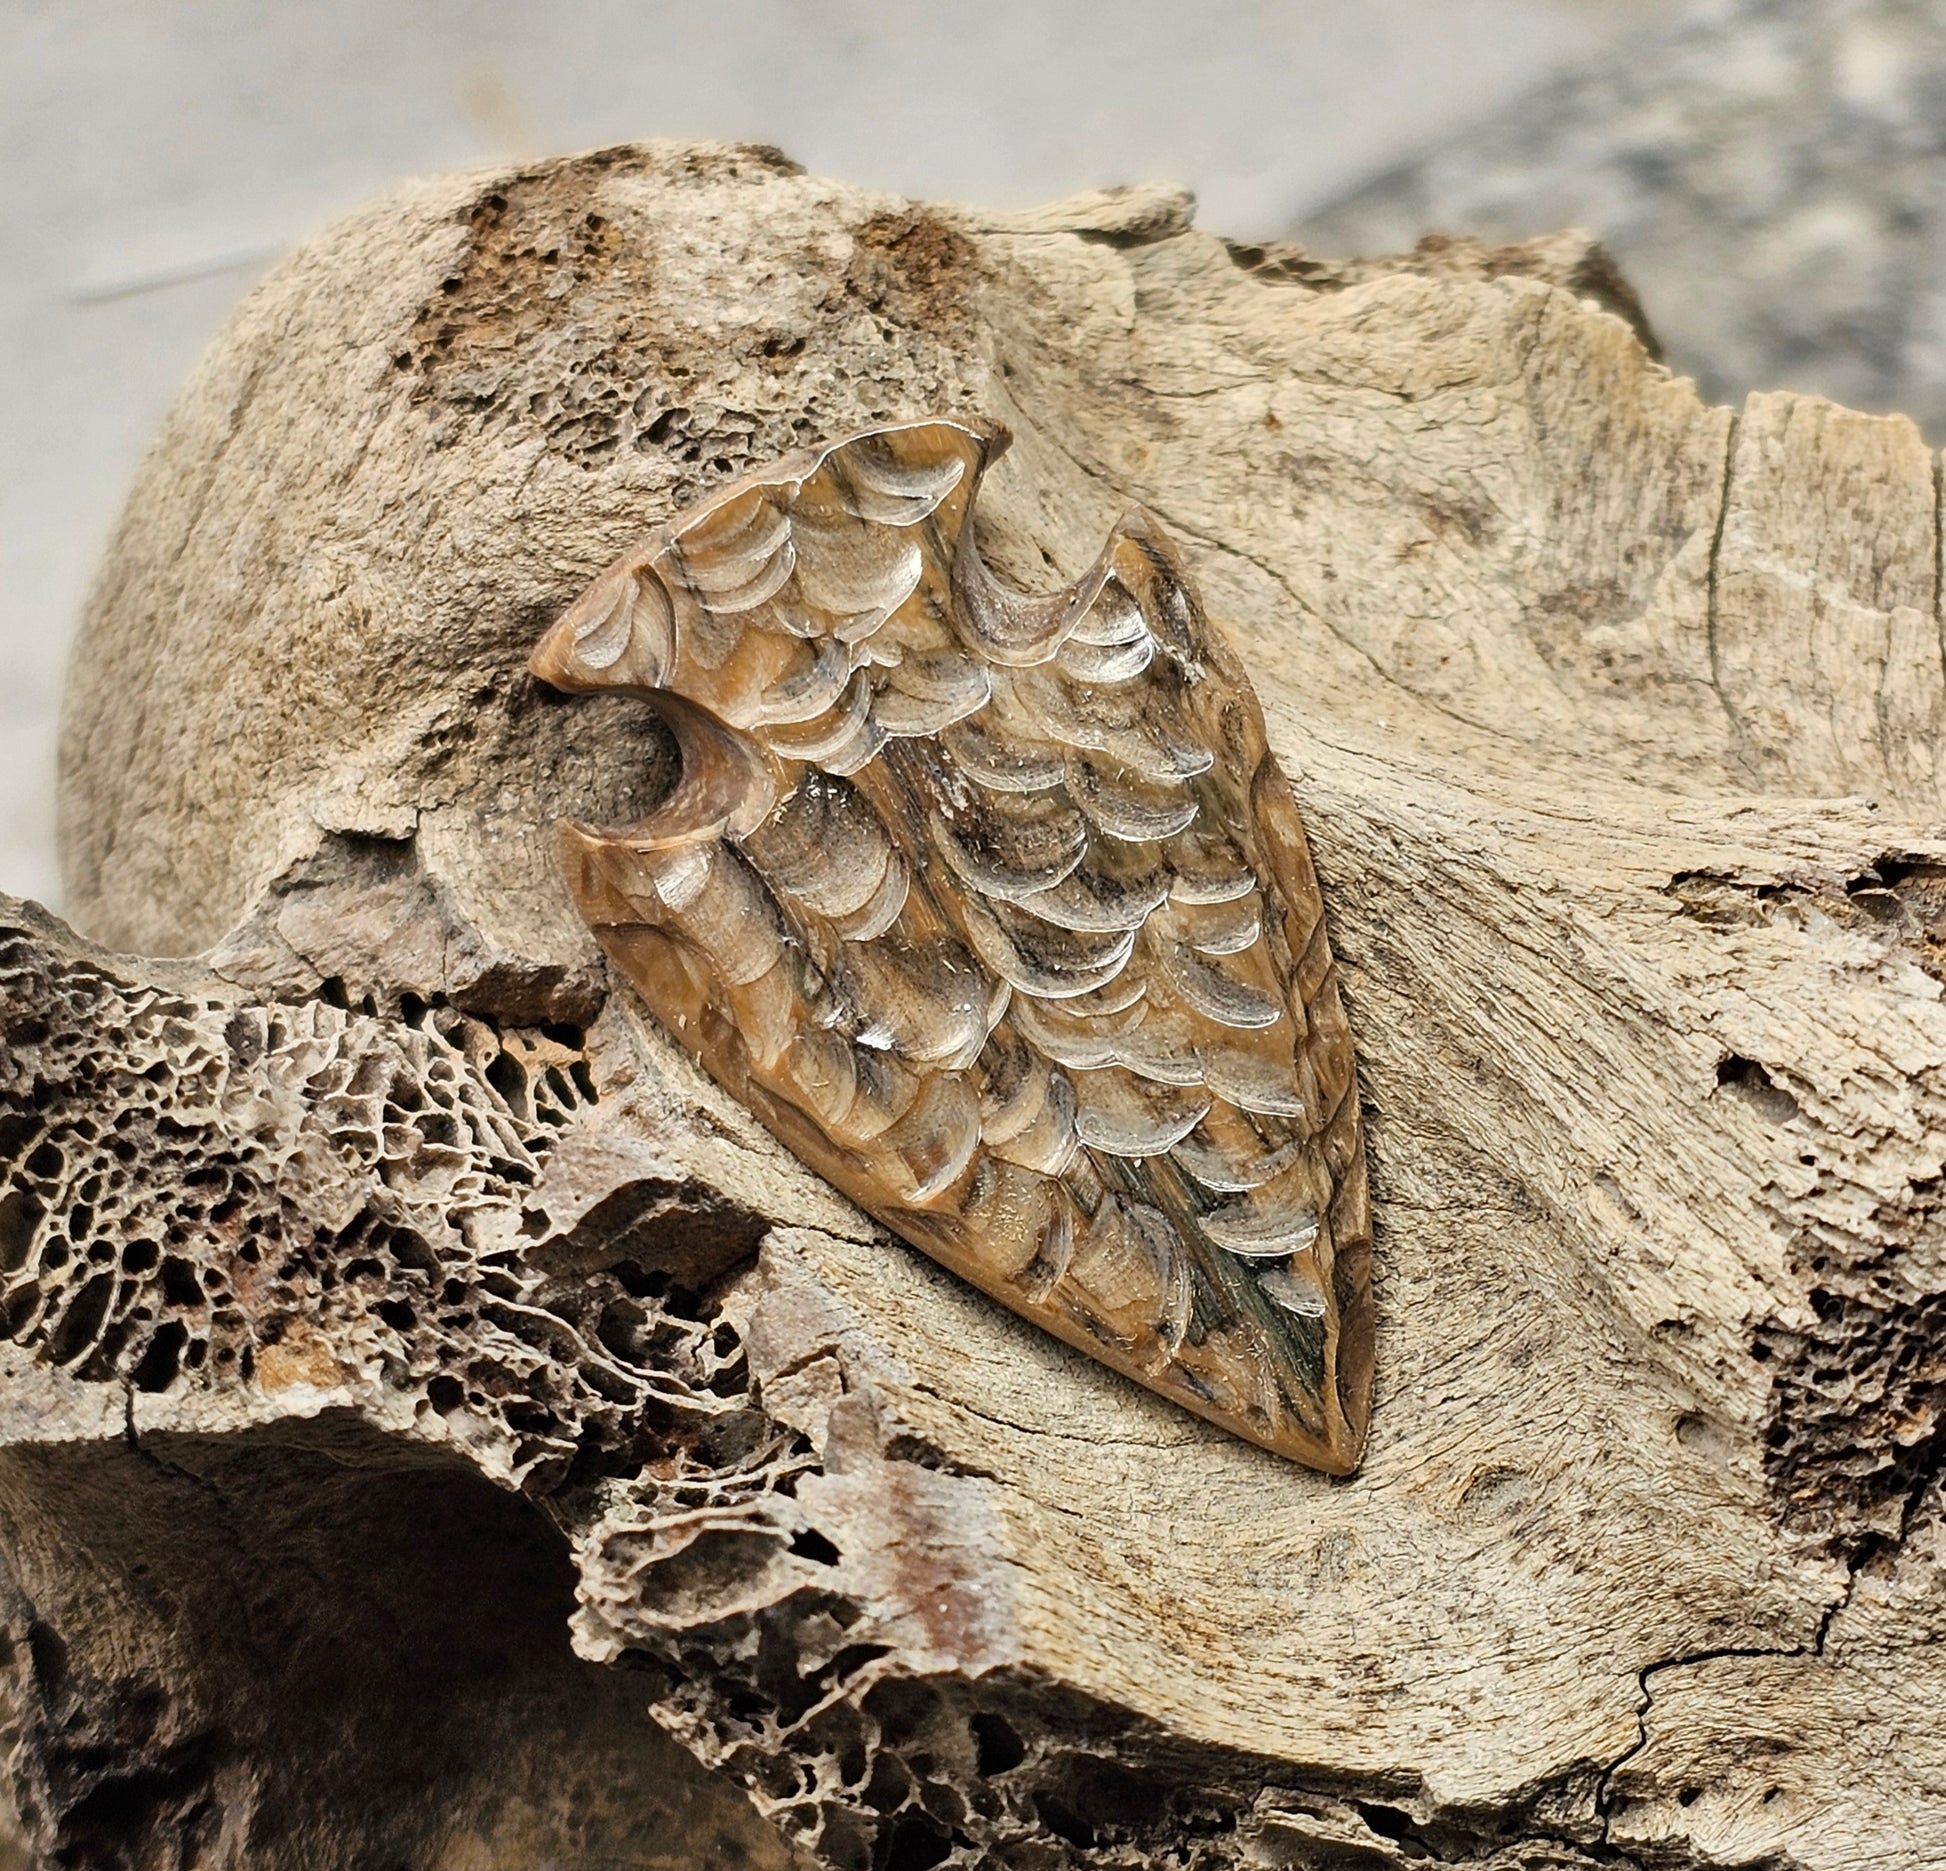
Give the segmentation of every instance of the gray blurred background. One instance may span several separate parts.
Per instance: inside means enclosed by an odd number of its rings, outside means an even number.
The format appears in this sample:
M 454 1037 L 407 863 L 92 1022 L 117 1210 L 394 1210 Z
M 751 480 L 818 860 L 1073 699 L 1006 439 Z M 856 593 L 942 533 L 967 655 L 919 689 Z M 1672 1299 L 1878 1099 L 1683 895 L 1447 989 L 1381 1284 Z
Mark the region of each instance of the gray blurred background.
M 1870 408 L 1906 407 L 1946 438 L 1946 0 L 1243 0 L 634 0 L 0 0 L 0 323 L 0 890 L 60 901 L 52 838 L 55 719 L 64 664 L 88 582 L 143 449 L 195 355 L 266 264 L 305 235 L 402 175 L 646 136 L 706 136 L 774 141 L 812 169 L 899 193 L 1018 205 L 1113 181 L 1167 178 L 1196 188 L 1203 227 L 1246 240 L 1291 235 L 1326 253 L 1408 248 L 1429 227 L 1505 238 L 1581 224 L 1611 243 L 1677 365 L 1719 398 L 1759 385 L 1818 389 Z

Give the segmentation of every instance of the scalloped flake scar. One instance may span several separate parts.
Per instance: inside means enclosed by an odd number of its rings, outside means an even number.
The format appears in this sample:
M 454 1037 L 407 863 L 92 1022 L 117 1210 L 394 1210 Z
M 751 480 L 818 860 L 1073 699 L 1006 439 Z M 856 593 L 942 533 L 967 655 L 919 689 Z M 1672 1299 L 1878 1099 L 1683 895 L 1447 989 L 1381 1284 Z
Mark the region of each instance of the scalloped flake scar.
M 980 561 L 971 517 L 981 475 L 1008 439 L 995 425 L 937 419 L 871 430 L 741 478 L 680 515 L 605 571 L 548 632 L 531 659 L 535 674 L 565 691 L 624 690 L 661 711 L 680 751 L 681 777 L 649 817 L 627 829 L 561 828 L 566 874 L 575 902 L 628 981 L 678 1041 L 789 1148 L 888 1227 L 1014 1311 L 1175 1402 L 1276 1453 L 1342 1475 L 1360 1459 L 1371 1392 L 1370 1216 L 1352 1050 L 1302 826 L 1237 654 L 1204 616 L 1175 548 L 1150 517 L 1129 515 L 1079 582 L 1049 596 L 1008 589 Z

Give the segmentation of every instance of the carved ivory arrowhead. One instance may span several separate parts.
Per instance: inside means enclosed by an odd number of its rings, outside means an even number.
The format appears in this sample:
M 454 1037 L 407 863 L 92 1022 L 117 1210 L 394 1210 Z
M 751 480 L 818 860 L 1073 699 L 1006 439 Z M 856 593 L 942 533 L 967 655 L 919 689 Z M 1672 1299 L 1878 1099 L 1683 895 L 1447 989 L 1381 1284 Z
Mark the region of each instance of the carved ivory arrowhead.
M 1372 1364 L 1369 1207 L 1352 1050 L 1302 826 L 1236 653 L 1204 617 L 1175 550 L 1152 519 L 1131 514 L 1076 585 L 1046 597 L 1006 589 L 981 564 L 969 519 L 981 474 L 1008 438 L 983 422 L 926 421 L 873 430 L 745 476 L 679 516 L 604 572 L 552 627 L 531 658 L 536 675 L 563 690 L 624 689 L 662 711 L 681 751 L 681 779 L 650 817 L 623 831 L 563 826 L 565 873 L 578 906 L 630 983 L 681 1043 L 788 1147 L 883 1223 L 1021 1315 L 1172 1400 L 1264 1447 L 1334 1474 L 1354 1469 L 1366 1434 Z

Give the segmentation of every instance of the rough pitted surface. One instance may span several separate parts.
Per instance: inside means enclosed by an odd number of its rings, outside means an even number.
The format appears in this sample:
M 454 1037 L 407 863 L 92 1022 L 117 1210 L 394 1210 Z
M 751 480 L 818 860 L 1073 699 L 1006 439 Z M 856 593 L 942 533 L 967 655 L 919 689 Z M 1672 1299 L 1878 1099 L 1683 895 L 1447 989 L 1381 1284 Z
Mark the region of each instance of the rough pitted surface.
M 92 1157 L 37 1167 L 24 1255 L 62 1238 L 81 1260 L 26 1282 L 0 1410 L 18 1658 L 37 1618 L 79 1658 L 20 1729 L 15 1777 L 77 1839 L 90 1793 L 53 1772 L 55 1726 L 138 1779 L 198 1864 L 196 1736 L 224 1736 L 214 1809 L 264 1864 L 373 1863 L 360 1793 L 298 1859 L 250 1829 L 307 1755 L 300 1735 L 249 1720 L 238 1683 L 315 1679 L 155 1610 L 182 1578 L 286 1577 L 412 1510 L 402 1494 L 266 1540 L 237 1503 L 343 1468 L 481 1488 L 542 1513 L 538 1542 L 461 1594 L 480 1624 L 515 1615 L 559 1719 L 509 1741 L 505 1816 L 575 1863 L 546 1767 L 615 1681 L 714 1778 L 658 1776 L 753 1856 L 801 1847 L 843 1866 L 1800 1864 L 1946 1861 L 1937 1350 L 1946 1123 L 1938 461 L 1911 424 L 1779 393 L 1716 410 L 1656 363 L 1585 243 L 1467 248 L 1330 272 L 1196 232 L 1178 192 L 1140 189 L 1009 215 L 917 206 L 800 176 L 768 152 L 655 146 L 416 187 L 324 237 L 264 284 L 192 381 L 133 499 L 98 592 L 71 694 L 65 783 L 76 913 L 123 948 L 210 951 L 194 965 L 116 960 L 28 919 L 8 1117 L 148 1126 L 118 1199 L 200 1287 L 192 1307 L 140 1267 L 91 1284 L 110 1176 Z M 983 505 L 982 549 L 1007 577 L 1042 590 L 1079 573 L 1126 506 L 1154 512 L 1243 656 L 1310 829 L 1367 1094 L 1383 1372 L 1364 1469 L 1333 1483 L 1225 1438 L 1022 1325 L 866 1225 L 691 1070 L 605 975 L 554 871 L 553 822 L 637 817 L 670 778 L 670 748 L 626 701 L 552 701 L 516 672 L 544 623 L 646 527 L 802 434 L 956 410 L 1003 419 L 1018 436 Z M 385 1578 L 426 1656 L 453 1649 L 446 1600 L 403 1555 Z M 139 1470 L 179 1528 L 163 1591 L 119 1504 Z M 545 1650 L 527 1576 L 549 1556 L 573 1585 L 576 1658 Z M 457 1839 L 480 1787 L 444 1755 L 425 1821 Z M 164 1388 L 134 1381 L 167 1323 L 184 1334 Z M 376 1784 L 349 1723 L 343 1786 Z
M 39 1363 L 142 1393 L 206 1392 L 234 1383 L 331 1389 L 341 1377 L 336 1347 L 357 1346 L 384 1369 L 401 1408 L 435 1418 L 462 1417 L 476 1460 L 514 1482 L 537 1485 L 574 1467 L 639 1467 L 651 1402 L 678 1391 L 686 1368 L 704 1399 L 718 1377 L 707 1325 L 661 1319 L 651 1297 L 657 1275 L 630 1260 L 577 1278 L 565 1306 L 544 1269 L 552 1233 L 544 1213 L 521 1210 L 561 1129 L 595 1100 L 580 1031 L 505 1029 L 442 1007 L 388 1020 L 318 999 L 280 1005 L 119 981 L 88 961 L 52 955 L 23 930 L 0 946 L 0 1105 L 4 1105 L 0 1333 Z
M 1648 306 L 1676 367 L 1695 374 L 1707 396 L 1726 400 L 1773 386 L 1820 392 L 1863 408 L 1910 413 L 1934 439 L 1946 438 L 1946 281 L 1941 233 L 1946 224 L 1946 17 L 1928 0 L 1705 0 L 1679 28 L 1619 47 L 1590 67 L 1555 80 L 1418 159 L 1367 184 L 1296 229 L 1307 246 L 1324 255 L 1408 248 L 1427 231 L 1505 241 L 1568 225 L 1592 229 L 1613 252 Z
M 77 1461 L 20 1442 L 0 1474 L 0 1517 L 17 1562 L 7 1601 L 15 1800 L 54 1864 L 143 1866 L 164 1850 L 194 1864 L 239 1839 L 261 1865 L 307 1864 L 306 1823 L 327 1823 L 329 1851 L 446 1849 L 452 1836 L 551 1840 L 563 1821 L 536 1787 L 486 1797 L 476 1779 L 541 1770 L 494 1722 L 556 1715 L 544 1742 L 629 1753 L 606 1689 L 562 1686 L 567 1610 L 561 1547 L 437 1451 L 546 1507 L 572 1545 L 578 1654 L 624 1668 L 616 1683 L 802 1851 L 849 1871 L 890 1863 L 1143 1865 L 1166 1853 L 1221 1867 L 1290 1832 L 1380 1850 L 1388 1820 L 1256 1760 L 1240 1764 L 1015 1667 L 989 1579 L 955 1547 L 980 1520 L 955 1461 L 855 1383 L 835 1314 L 774 1369 L 777 1320 L 821 1302 L 785 1260 L 754 1270 L 758 1223 L 704 1183 L 625 1180 L 560 1233 L 547 1221 L 552 1147 L 602 1110 L 585 1035 L 498 1030 L 451 1008 L 264 999 L 185 968 L 132 970 L 20 905 L 0 926 L 0 1161 L 14 1411 L 35 1409 L 42 1370 L 98 1391 L 127 1432 Z M 403 1791 L 408 1817 L 306 1813 L 317 1717 L 287 1739 L 255 1698 L 183 1652 L 234 1644 L 214 1557 L 271 1579 L 289 1691 L 327 1696 L 323 1725 L 352 1784 Z M 60 1523 L 62 1597 L 137 1572 L 169 1580 L 161 1659 L 107 1661 L 36 1592 L 48 1521 Z M 623 1824 L 630 1792 L 664 1824 L 672 1864 L 776 1860 L 755 1820 L 663 1759 L 645 1728 L 637 1763 L 665 1775 L 659 1793 L 608 1790 Z M 355 1684 L 306 1684 L 302 1655 L 321 1639 L 362 1659 Z M 469 1619 L 519 1629 L 518 1701 Z M 446 1542 L 461 1550 L 438 1598 L 407 1569 Z M 869 1502 L 881 1550 L 848 1556 L 833 1538 Z M 242 1397 L 271 1434 L 222 1422 Z M 673 1827 L 683 1815 L 708 1835 L 698 1856 Z M 1449 1821 L 1441 1835 L 1469 1851 L 1483 1842 Z
M 978 259 L 967 234 L 917 207 L 883 211 L 860 224 L 839 277 L 824 277 L 831 250 L 796 255 L 802 282 L 794 292 L 786 279 L 767 319 L 760 307 L 735 350 L 704 360 L 683 344 L 681 314 L 652 260 L 600 212 L 586 208 L 581 173 L 546 171 L 514 177 L 471 210 L 468 248 L 413 320 L 412 343 L 394 356 L 445 443 L 493 429 L 519 442 L 538 437 L 549 453 L 595 470 L 631 453 L 677 469 L 669 497 L 685 505 L 742 460 L 816 443 L 840 427 L 890 416 L 893 398 L 839 369 L 827 385 L 804 385 L 798 358 L 839 355 L 868 338 L 896 343 L 914 324 L 962 322 Z M 673 182 L 697 189 L 803 173 L 774 150 L 697 151 L 664 165 Z M 563 302 L 573 306 L 573 328 L 537 346 L 544 308 Z M 942 352 L 931 387 L 947 395 L 951 358 Z M 763 395 L 765 377 L 789 380 L 789 399 Z M 608 160 L 625 172 L 640 163 L 637 152 L 621 150 Z
M 1940 1182 L 1920 1175 L 1890 1199 L 1876 1199 L 1863 1226 L 1837 1226 L 1809 1201 L 1779 1217 L 1792 1228 L 1794 1269 L 1808 1286 L 1813 1318 L 1797 1330 L 1759 1329 L 1751 1353 L 1776 1367 L 1765 1460 L 1789 1510 L 1858 1560 L 1893 1550 L 1910 1534 L 1915 1517 L 1939 1512 L 1938 1482 L 1946 1455 L 1946 1314 L 1939 1289 L 1923 1272 L 1946 1220 Z M 1935 980 L 1946 980 L 1946 865 L 1889 851 L 1858 875 L 1822 889 L 1713 893 L 1731 919 L 1779 916 L 1821 919 L 1857 935 L 1895 963 L 1913 961 Z M 1756 1063 L 1731 1058 L 1718 1068 L 1723 1085 L 1785 1125 L 1801 1115 L 1788 1081 L 1776 1082 Z M 1815 1194 L 1833 1194 L 1828 1178 Z
M 30 1371 L 57 1374 L 123 1416 L 128 1452 L 114 1438 L 76 1467 L 21 1450 L 1 1489 L 15 1564 L 10 1616 L 16 1794 L 49 1863 L 146 1865 L 167 1848 L 189 1863 L 241 1839 L 255 1863 L 300 1865 L 389 1846 L 414 1860 L 490 1811 L 476 1777 L 556 1769 L 492 1727 L 501 1719 L 623 1759 L 613 1812 L 554 1810 L 540 1786 L 501 1788 L 498 1842 L 674 1832 L 685 1776 L 642 1724 L 639 1694 L 599 1683 L 566 1649 L 573 1579 L 555 1531 L 494 1498 L 481 1476 L 540 1501 L 683 1460 L 694 1443 L 749 1441 L 746 1361 L 736 1332 L 698 1292 L 752 1252 L 763 1224 L 713 1190 L 651 1175 L 564 1190 L 548 1162 L 596 1111 L 600 1043 L 573 1029 L 505 1027 L 406 995 L 391 1013 L 327 992 L 279 1002 L 186 969 L 130 973 L 31 911 L 0 926 L 0 1172 L 11 1419 L 17 1428 L 47 1411 Z M 199 1599 L 231 1567 L 273 1578 L 234 1680 L 184 1681 L 181 1655 L 134 1664 L 72 1607 L 148 1577 L 170 1603 L 156 1645 L 234 1648 L 233 1609 Z M 280 1753 L 307 1784 L 311 1749 L 338 1749 L 350 1783 L 402 1776 L 401 1818 L 326 1812 L 323 1847 L 285 1809 L 314 1799 L 265 1764 Z M 734 1861 L 782 1853 L 734 1801 L 700 1783 L 692 1816 Z M 251 1649 L 290 1678 L 274 1702 L 323 1695 L 329 1717 L 276 1742 Z M 343 1658 L 318 1683 L 304 1657 L 318 1644 Z M 236 1438 L 252 1417 L 283 1434 Z M 702 1862 L 666 1835 L 670 1863 Z M 580 1210 L 570 1226 L 549 1214 L 564 1199 Z M 363 1421 L 424 1451 L 388 1446 Z M 468 1758 L 453 1725 L 477 1729 Z

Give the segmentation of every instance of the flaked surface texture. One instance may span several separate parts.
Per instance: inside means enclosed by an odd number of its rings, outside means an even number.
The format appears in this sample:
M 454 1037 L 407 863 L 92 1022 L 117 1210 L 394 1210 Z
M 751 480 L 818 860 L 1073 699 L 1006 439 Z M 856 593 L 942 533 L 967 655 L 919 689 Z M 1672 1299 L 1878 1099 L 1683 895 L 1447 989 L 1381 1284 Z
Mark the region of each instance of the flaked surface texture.
M 593 1672 L 713 1774 L 717 1838 L 846 1866 L 1946 1864 L 1940 1648 L 1942 910 L 1939 465 L 1910 424 L 1781 393 L 1714 410 L 1653 361 L 1582 253 L 1310 275 L 1194 231 L 1180 195 L 1133 189 L 1007 214 L 920 206 L 811 179 L 768 151 L 649 145 L 404 191 L 295 255 L 239 311 L 160 437 L 104 571 L 71 687 L 64 779 L 73 912 L 96 940 L 195 963 L 121 960 L 13 915 L 5 1020 L 8 1495 L 17 1779 L 46 1851 L 86 1863 L 91 1791 L 62 1762 L 210 1791 L 143 1794 L 181 1863 L 280 1862 L 247 1791 L 289 1773 L 290 1730 L 248 1723 L 171 1645 L 186 1621 L 60 1610 L 60 1582 L 153 1563 L 128 1546 L 111 1457 L 147 1448 L 180 1477 L 313 1462 L 319 1435 L 397 1470 L 480 1477 L 540 1511 L 575 1580 L 574 1659 L 533 1651 L 563 1716 L 521 1745 L 605 1760 Z M 1122 511 L 1153 512 L 1244 660 L 1306 818 L 1359 1057 L 1372 1171 L 1379 1379 L 1364 1467 L 1338 1482 L 1251 1449 L 1039 1334 L 863 1221 L 688 1065 L 609 979 L 554 870 L 553 821 L 628 822 L 667 792 L 672 746 L 624 703 L 550 697 L 521 670 L 540 629 L 646 528 L 791 447 L 925 414 L 1004 421 L 1017 441 L 982 493 L 981 552 L 1013 586 L 1046 591 L 1081 575 Z M 244 1581 L 250 1487 L 181 1480 L 186 1544 Z M 348 1803 L 312 1828 L 306 1863 L 367 1863 Z M 426 1803 L 454 1838 L 479 1809 L 455 1768 Z M 555 1604 L 508 1566 L 467 1603 Z M 38 1629 L 87 1663 L 53 1682 Z M 210 1733 L 211 1778 L 169 1750 Z
M 1370 1215 L 1352 1050 L 1301 822 L 1235 653 L 1202 612 L 1178 554 L 1153 519 L 1131 513 L 1072 587 L 1033 597 L 997 583 L 974 541 L 979 481 L 1008 438 L 990 425 L 930 421 L 879 427 L 745 475 L 620 557 L 552 627 L 530 660 L 538 677 L 570 693 L 627 693 L 662 716 L 678 746 L 682 780 L 648 817 L 618 828 L 563 823 L 563 872 L 580 912 L 664 1028 L 787 1147 L 888 1227 L 1023 1316 L 1226 1429 L 1331 1474 L 1354 1469 L 1366 1432 L 1371 1380 Z

